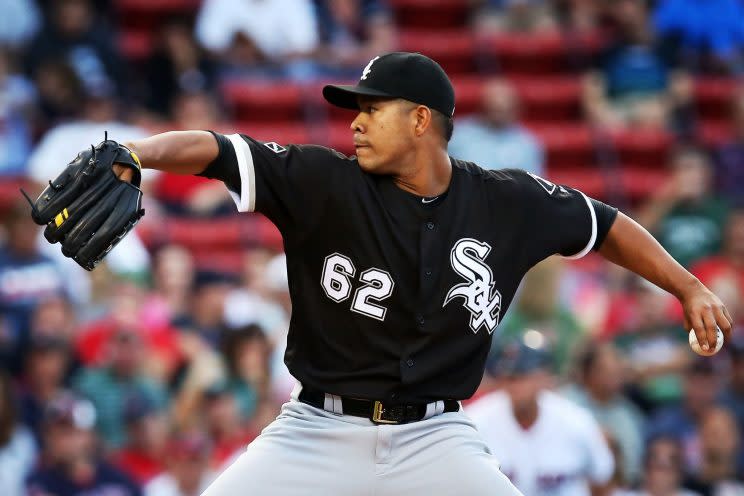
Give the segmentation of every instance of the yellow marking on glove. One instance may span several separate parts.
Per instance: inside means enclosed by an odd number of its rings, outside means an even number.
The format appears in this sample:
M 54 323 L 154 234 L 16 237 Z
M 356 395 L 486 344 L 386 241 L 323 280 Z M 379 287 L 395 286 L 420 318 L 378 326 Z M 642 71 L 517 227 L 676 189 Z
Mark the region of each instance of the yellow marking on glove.
M 141 162 L 137 155 L 134 152 L 130 150 L 130 153 L 132 157 L 140 168 L 142 167 L 141 164 Z
M 62 212 L 61 212 L 55 217 L 55 221 L 56 227 L 59 227 L 69 216 L 68 212 L 66 208 L 64 208 Z

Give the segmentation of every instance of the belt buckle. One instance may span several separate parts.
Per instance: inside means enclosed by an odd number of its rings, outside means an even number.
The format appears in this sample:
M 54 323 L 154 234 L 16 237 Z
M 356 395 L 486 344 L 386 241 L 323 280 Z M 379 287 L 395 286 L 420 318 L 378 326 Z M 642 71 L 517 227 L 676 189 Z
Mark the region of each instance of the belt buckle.
M 372 421 L 379 424 L 398 424 L 400 421 L 392 420 L 388 420 L 381 418 L 384 414 L 385 410 L 381 401 L 375 401 L 374 404 L 372 416 Z

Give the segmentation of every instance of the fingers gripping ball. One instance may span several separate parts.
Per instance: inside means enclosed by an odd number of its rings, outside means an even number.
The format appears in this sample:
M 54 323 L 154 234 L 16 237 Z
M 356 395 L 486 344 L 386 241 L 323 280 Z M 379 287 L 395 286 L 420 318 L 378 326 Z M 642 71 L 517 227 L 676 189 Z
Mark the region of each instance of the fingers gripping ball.
M 64 255 L 71 258 L 87 270 L 92 270 L 105 256 L 135 225 L 144 214 L 141 204 L 142 193 L 139 187 L 141 176 L 141 168 L 138 158 L 127 148 L 112 140 L 106 139 L 95 147 L 82 151 L 42 193 L 34 203 L 29 198 L 32 208 L 32 217 L 37 224 L 46 226 L 44 236 L 51 243 L 60 243 Z M 131 183 L 116 175 L 112 169 L 115 163 L 132 170 L 126 175 L 131 177 Z
M 717 326 L 716 343 L 714 348 L 707 351 L 703 350 L 700 345 L 695 334 L 694 330 L 690 330 L 689 335 L 689 342 L 690 346 L 694 352 L 700 355 L 705 356 L 711 356 L 715 354 L 720 351 L 724 343 L 724 336 L 722 330 Z

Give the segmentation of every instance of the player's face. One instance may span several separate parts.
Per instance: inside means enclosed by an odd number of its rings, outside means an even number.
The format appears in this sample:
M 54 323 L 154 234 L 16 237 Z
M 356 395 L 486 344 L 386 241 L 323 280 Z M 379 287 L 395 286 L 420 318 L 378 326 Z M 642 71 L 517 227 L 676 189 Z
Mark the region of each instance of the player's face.
M 411 140 L 413 139 L 416 122 L 415 113 L 416 105 L 401 99 L 387 99 L 364 97 L 358 97 L 360 112 L 351 124 L 351 128 L 354 132 L 354 142 L 359 165 L 364 171 L 379 174 L 388 174 L 395 173 L 401 163 L 405 163 L 405 155 L 411 152 Z

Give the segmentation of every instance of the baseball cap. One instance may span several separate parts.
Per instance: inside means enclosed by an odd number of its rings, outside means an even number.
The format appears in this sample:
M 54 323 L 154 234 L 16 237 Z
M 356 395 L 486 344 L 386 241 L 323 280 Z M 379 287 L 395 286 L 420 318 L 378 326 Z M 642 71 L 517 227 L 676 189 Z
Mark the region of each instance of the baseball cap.
M 537 346 L 531 342 L 527 342 L 523 339 L 519 339 L 503 345 L 497 352 L 488 359 L 487 364 L 487 368 L 490 373 L 495 376 L 515 376 L 528 374 L 536 370 L 545 369 L 549 369 L 551 365 L 551 357 L 549 352 L 545 346 Z
M 349 109 L 358 109 L 357 95 L 391 98 L 400 98 L 432 108 L 449 117 L 453 117 L 455 106 L 455 96 L 452 84 L 446 73 L 437 62 L 419 53 L 401 52 L 394 52 L 374 57 L 364 69 L 357 85 L 326 85 L 323 89 L 323 95 L 328 102 L 336 106 Z
M 133 424 L 146 417 L 159 411 L 158 408 L 154 401 L 143 392 L 135 390 L 129 393 L 124 400 L 123 413 L 124 422 L 127 424 Z
M 80 397 L 69 391 L 63 391 L 54 397 L 45 408 L 43 420 L 45 424 L 62 424 L 74 427 L 83 430 L 89 430 L 94 427 L 96 420 L 96 411 L 94 406 L 89 400 Z

